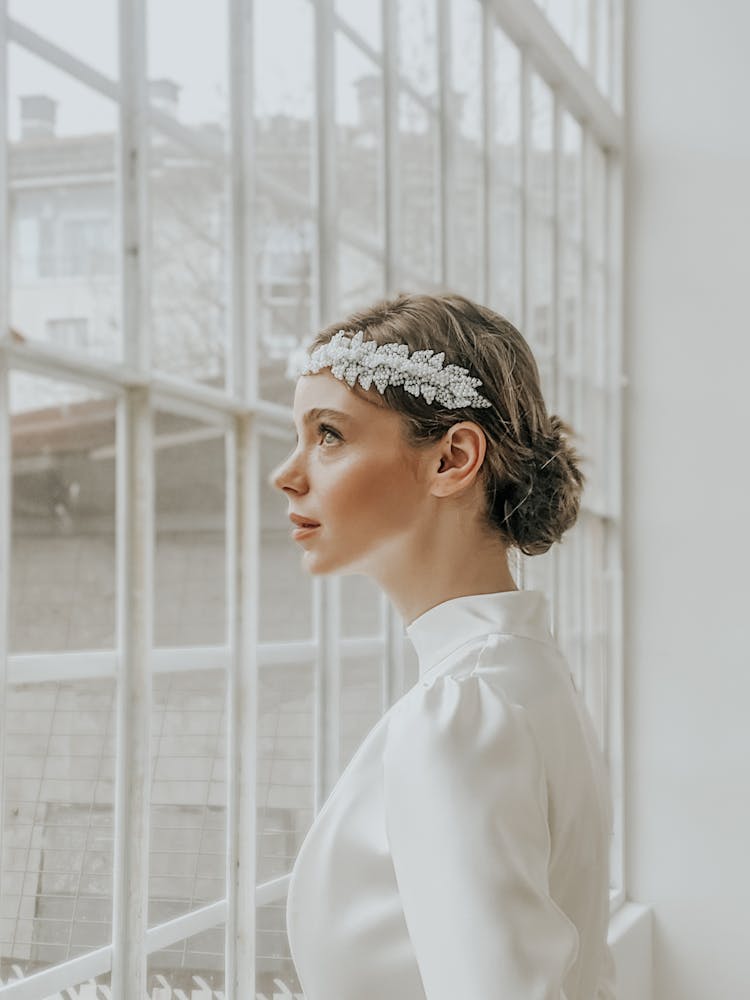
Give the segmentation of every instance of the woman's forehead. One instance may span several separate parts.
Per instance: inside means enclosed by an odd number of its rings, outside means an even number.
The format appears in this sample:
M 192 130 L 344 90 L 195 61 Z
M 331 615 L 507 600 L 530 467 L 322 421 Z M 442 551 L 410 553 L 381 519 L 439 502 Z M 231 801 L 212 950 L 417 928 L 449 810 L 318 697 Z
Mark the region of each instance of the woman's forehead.
M 397 416 L 391 409 L 378 400 L 371 390 L 367 393 L 358 388 L 356 392 L 345 383 L 326 371 L 300 376 L 295 391 L 294 411 L 298 421 L 303 421 L 310 411 L 327 410 L 334 410 L 353 420 L 361 419 L 370 421 L 378 419 L 382 420 Z

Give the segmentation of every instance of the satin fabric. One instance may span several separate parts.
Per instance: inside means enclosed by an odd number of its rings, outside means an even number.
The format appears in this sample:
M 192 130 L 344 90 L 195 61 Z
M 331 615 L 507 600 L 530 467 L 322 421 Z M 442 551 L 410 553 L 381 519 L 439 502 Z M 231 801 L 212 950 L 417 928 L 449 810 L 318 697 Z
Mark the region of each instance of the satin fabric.
M 306 1000 L 444 1000 L 504 998 L 508 1000 L 615 1000 L 615 968 L 607 942 L 609 911 L 609 846 L 613 817 L 606 766 L 590 716 L 549 627 L 549 606 L 544 592 L 532 590 L 463 596 L 438 604 L 415 619 L 405 630 L 419 657 L 420 679 L 380 719 L 359 747 L 317 815 L 300 848 L 290 878 L 286 915 L 291 952 Z

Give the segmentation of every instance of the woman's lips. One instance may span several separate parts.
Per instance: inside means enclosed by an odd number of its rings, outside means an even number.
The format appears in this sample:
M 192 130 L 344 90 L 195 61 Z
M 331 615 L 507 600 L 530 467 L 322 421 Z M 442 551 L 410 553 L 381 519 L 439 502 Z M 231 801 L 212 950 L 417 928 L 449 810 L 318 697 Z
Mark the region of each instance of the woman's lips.
M 297 527 L 293 529 L 292 533 L 292 537 L 297 540 L 310 534 L 316 530 L 321 526 L 319 525 L 311 525 L 313 526 L 301 527 Z

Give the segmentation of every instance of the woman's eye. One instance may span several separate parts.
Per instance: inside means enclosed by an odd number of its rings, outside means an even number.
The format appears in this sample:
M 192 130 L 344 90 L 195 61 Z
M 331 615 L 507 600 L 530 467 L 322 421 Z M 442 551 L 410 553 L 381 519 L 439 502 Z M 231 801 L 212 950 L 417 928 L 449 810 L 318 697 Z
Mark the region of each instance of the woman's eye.
M 329 433 L 335 440 L 340 440 L 340 435 L 336 431 L 329 427 L 321 423 L 318 427 L 319 436 L 324 437 Z
M 324 424 L 317 425 L 318 437 L 320 439 L 330 434 L 333 438 L 339 441 L 343 440 L 343 439 L 340 433 L 332 428 Z M 295 447 L 299 444 L 299 440 L 298 436 L 295 436 Z M 329 445 L 333 442 L 327 442 Z

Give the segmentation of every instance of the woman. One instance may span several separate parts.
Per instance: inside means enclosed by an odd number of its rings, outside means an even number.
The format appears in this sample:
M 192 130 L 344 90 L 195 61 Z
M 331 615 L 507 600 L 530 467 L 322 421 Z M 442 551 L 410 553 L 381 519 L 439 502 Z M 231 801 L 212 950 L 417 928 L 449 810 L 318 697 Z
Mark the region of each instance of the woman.
M 531 1000 L 612 1000 L 615 968 L 606 942 L 609 913 L 608 845 L 613 820 L 606 768 L 590 718 L 548 626 L 548 602 L 542 591 L 519 591 L 508 568 L 507 551 L 513 545 L 529 556 L 544 553 L 576 522 L 584 479 L 564 421 L 546 413 L 535 359 L 518 329 L 496 313 L 459 295 L 402 294 L 324 329 L 290 365 L 298 380 L 293 404 L 298 444 L 271 480 L 288 498 L 290 518 L 313 527 L 295 531 L 308 573 L 366 573 L 384 590 L 402 616 L 419 661 L 419 680 L 383 716 L 361 744 L 312 824 L 295 861 L 286 906 L 291 953 L 307 1000 Z

